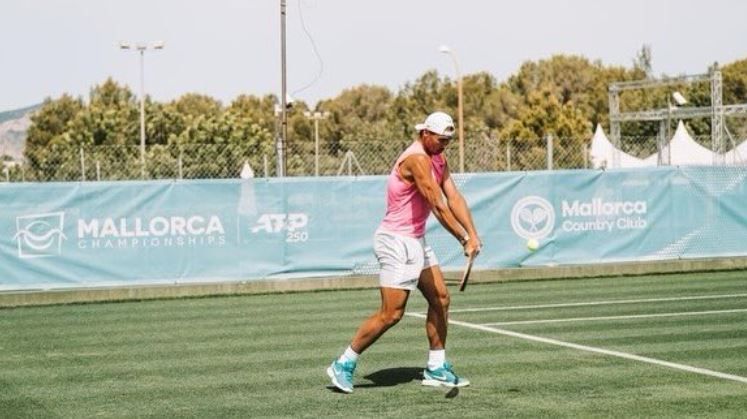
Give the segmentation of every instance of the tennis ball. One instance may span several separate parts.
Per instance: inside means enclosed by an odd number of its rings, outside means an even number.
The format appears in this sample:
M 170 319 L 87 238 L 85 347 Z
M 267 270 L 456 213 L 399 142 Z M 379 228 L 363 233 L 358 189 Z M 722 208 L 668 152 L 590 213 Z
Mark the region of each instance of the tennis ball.
M 527 247 L 530 251 L 534 251 L 538 249 L 539 245 L 539 243 L 536 239 L 532 238 L 528 240 L 526 245 Z

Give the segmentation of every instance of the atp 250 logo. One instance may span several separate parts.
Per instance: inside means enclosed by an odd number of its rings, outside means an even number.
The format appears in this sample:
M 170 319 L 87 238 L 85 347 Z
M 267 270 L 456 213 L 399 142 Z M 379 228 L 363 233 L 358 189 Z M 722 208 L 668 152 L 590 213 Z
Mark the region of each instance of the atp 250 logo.
M 57 256 L 61 254 L 63 240 L 67 239 L 63 232 L 64 226 L 64 212 L 55 212 L 22 216 L 16 217 L 16 221 L 17 231 L 14 237 L 17 243 L 18 255 L 21 258 L 33 258 Z
M 257 220 L 255 225 L 249 229 L 254 234 L 262 232 L 272 234 L 284 233 L 286 242 L 291 243 L 306 242 L 309 237 L 307 226 L 309 219 L 308 215 L 304 213 L 267 213 L 261 215 Z

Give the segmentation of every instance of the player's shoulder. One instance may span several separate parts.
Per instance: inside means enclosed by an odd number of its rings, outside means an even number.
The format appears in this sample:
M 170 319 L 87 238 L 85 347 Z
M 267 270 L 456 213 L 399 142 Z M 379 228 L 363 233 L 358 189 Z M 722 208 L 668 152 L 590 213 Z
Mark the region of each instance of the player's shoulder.
M 412 153 L 404 158 L 402 161 L 403 165 L 411 166 L 422 165 L 426 165 L 426 166 L 430 164 L 430 159 L 428 155 L 424 153 Z

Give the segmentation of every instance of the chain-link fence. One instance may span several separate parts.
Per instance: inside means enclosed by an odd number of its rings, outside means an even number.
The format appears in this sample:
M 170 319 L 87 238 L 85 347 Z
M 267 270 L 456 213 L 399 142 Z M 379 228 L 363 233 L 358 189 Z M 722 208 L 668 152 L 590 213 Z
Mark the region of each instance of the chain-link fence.
M 23 162 L 7 162 L 3 165 L 0 181 L 17 182 L 137 180 L 142 179 L 210 179 L 239 177 L 242 169 L 247 162 L 257 177 L 274 177 L 277 173 L 277 156 L 271 147 L 244 146 L 240 144 L 184 144 L 180 145 L 155 145 L 146 147 L 143 156 L 139 146 L 52 146 L 36 153 L 27 153 Z M 471 138 L 464 142 L 464 172 L 479 172 L 574 169 L 592 168 L 589 139 L 546 137 L 542 138 L 524 139 Z M 411 142 L 402 140 L 394 141 L 373 141 L 321 142 L 318 146 L 313 142 L 288 142 L 286 150 L 286 176 L 301 176 L 379 175 L 388 173 L 397 157 Z M 645 158 L 657 153 L 661 146 L 659 137 L 623 137 L 620 142 L 622 151 L 639 158 Z M 452 172 L 460 172 L 459 142 L 455 139 L 445 151 Z M 710 149 L 710 139 L 697 137 L 696 142 Z

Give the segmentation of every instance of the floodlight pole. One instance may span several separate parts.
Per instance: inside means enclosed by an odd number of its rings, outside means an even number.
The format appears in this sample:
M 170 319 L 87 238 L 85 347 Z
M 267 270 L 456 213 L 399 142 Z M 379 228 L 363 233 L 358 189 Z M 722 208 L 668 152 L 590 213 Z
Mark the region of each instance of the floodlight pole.
M 304 115 L 308 118 L 314 120 L 315 138 L 315 176 L 319 177 L 319 130 L 318 126 L 319 120 L 327 118 L 329 116 L 329 112 L 317 112 L 304 112 Z
M 457 108 L 458 116 L 459 156 L 459 172 L 464 173 L 464 139 L 463 106 L 463 96 L 462 77 L 459 65 L 455 54 L 452 49 L 445 45 L 439 46 L 439 51 L 448 55 L 452 58 L 455 68 L 457 80 L 458 100 Z
M 140 76 L 140 89 L 139 93 L 140 101 L 140 108 L 139 112 L 140 118 L 140 146 L 141 168 L 144 178 L 145 166 L 145 142 L 146 144 L 145 128 L 144 88 L 144 48 L 138 48 L 139 52 Z
M 161 40 L 150 45 L 139 43 L 135 44 L 128 42 L 120 42 L 119 48 L 123 50 L 128 50 L 133 48 L 139 52 L 139 74 L 140 82 L 139 91 L 140 107 L 139 111 L 140 117 L 140 149 L 141 171 L 141 176 L 145 179 L 145 145 L 146 141 L 145 128 L 145 109 L 144 104 L 145 100 L 144 77 L 144 54 L 147 49 L 160 50 L 164 48 L 164 44 Z

